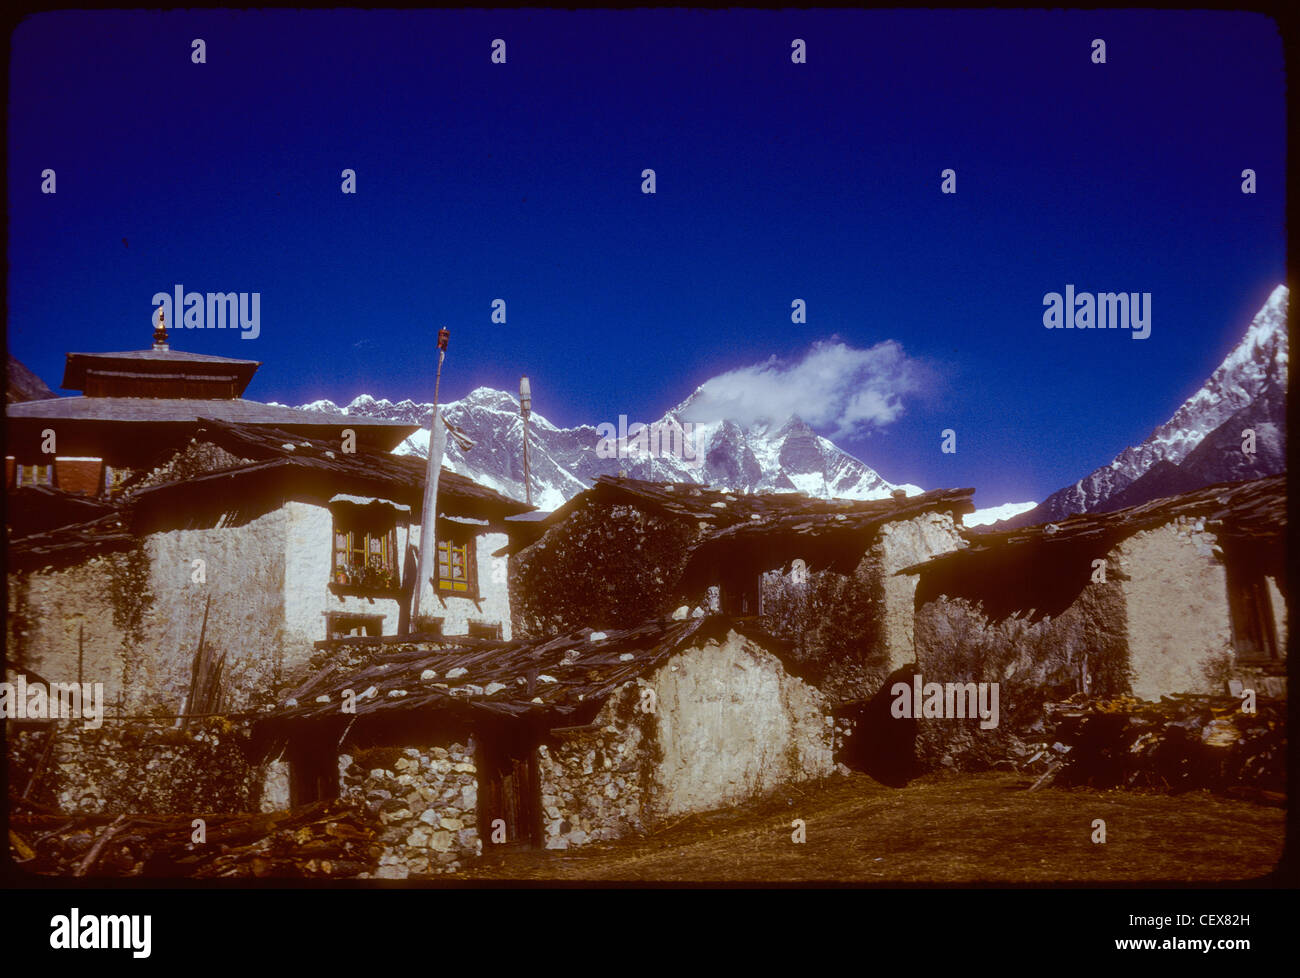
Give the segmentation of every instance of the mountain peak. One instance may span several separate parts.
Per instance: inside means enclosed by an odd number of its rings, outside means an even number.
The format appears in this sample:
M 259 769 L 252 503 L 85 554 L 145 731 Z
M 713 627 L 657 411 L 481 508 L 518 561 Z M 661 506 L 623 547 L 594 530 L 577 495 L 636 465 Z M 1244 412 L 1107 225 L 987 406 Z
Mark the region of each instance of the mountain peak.
M 629 437 L 625 452 L 609 451 L 608 433 L 590 425 L 559 429 L 535 410 L 530 416 L 529 446 L 534 504 L 552 510 L 590 486 L 598 475 L 624 472 L 633 478 L 701 483 L 742 492 L 801 491 L 813 496 L 864 499 L 886 498 L 898 487 L 911 494 L 922 491 L 916 486 L 890 484 L 868 466 L 820 436 L 796 414 L 777 426 L 764 421 L 744 426 L 732 420 L 698 417 L 700 388 L 656 423 L 674 431 L 671 421 L 692 422 L 691 437 L 677 444 L 670 440 L 649 451 Z M 523 427 L 519 422 L 519 403 L 512 393 L 480 386 L 457 400 L 440 405 L 441 412 L 477 443 L 466 452 L 449 442 L 445 459 L 449 468 L 514 498 L 523 499 Z M 355 397 L 345 410 L 351 414 L 398 419 L 423 426 L 397 452 L 427 457 L 432 406 L 406 400 L 396 403 L 366 394 Z M 330 401 L 319 401 L 305 407 L 318 410 L 339 410 Z
M 1219 481 L 1268 475 L 1285 469 L 1285 396 L 1288 358 L 1287 309 L 1289 289 L 1279 284 L 1253 318 L 1241 338 L 1203 385 L 1140 445 L 1128 447 L 1111 462 L 1045 499 L 1038 507 L 1015 518 L 1014 524 L 1024 525 L 1057 520 L 1076 513 L 1100 511 L 1113 499 L 1116 505 L 1131 505 L 1158 496 L 1163 490 L 1182 491 Z M 1257 427 L 1268 435 L 1263 447 L 1244 469 L 1240 449 L 1243 426 Z

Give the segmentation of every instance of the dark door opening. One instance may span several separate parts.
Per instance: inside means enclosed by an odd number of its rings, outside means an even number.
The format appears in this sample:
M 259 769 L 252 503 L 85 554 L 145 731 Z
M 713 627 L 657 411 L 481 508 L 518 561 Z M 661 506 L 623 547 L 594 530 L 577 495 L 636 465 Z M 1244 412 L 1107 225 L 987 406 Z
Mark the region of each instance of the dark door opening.
M 479 780 L 478 795 L 478 829 L 485 849 L 502 846 L 540 847 L 542 839 L 540 781 L 535 746 L 488 735 L 479 741 L 476 760 Z M 504 826 L 504 843 L 492 841 L 500 838 Z

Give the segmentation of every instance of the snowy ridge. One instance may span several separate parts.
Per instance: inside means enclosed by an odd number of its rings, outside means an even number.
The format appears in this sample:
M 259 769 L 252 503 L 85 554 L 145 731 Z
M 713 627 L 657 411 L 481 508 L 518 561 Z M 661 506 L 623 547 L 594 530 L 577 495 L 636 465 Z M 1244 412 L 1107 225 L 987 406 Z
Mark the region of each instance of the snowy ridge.
M 653 456 L 629 437 L 624 458 L 600 458 L 597 449 L 603 437 L 594 425 L 560 429 L 534 410 L 528 422 L 534 505 L 543 510 L 553 510 L 590 486 L 599 475 L 624 473 L 634 478 L 707 484 L 740 492 L 802 492 L 822 498 L 878 499 L 900 488 L 910 495 L 921 493 L 920 486 L 889 483 L 866 464 L 846 453 L 794 415 L 780 424 L 762 422 L 743 427 L 729 420 L 692 422 L 696 461 L 673 455 Z M 447 467 L 511 497 L 524 500 L 522 461 L 522 426 L 517 399 L 510 393 L 481 386 L 458 400 L 440 406 L 446 418 L 467 433 L 477 444 L 466 452 L 449 440 L 445 460 Z M 402 421 L 423 426 L 395 451 L 427 458 L 432 404 L 404 400 L 395 402 L 363 393 L 345 407 L 325 399 L 300 406 L 304 409 Z M 681 423 L 681 414 L 688 401 L 666 414 L 658 423 Z
M 1289 291 L 1285 285 L 1278 285 L 1251 322 L 1243 337 L 1199 390 L 1186 400 L 1166 423 L 1156 428 L 1142 444 L 1124 449 L 1109 465 L 1099 468 L 1071 486 L 1056 491 L 1020 522 L 1043 522 L 1060 519 L 1076 513 L 1096 511 L 1163 461 L 1176 467 L 1185 461 L 1208 437 L 1239 412 L 1255 404 L 1271 403 L 1270 393 L 1280 391 L 1284 404 L 1289 354 L 1287 328 L 1287 306 Z M 1198 469 L 1209 482 L 1217 481 L 1215 467 L 1202 464 Z M 1224 471 L 1223 479 L 1242 476 Z M 1277 422 L 1284 424 L 1284 410 Z

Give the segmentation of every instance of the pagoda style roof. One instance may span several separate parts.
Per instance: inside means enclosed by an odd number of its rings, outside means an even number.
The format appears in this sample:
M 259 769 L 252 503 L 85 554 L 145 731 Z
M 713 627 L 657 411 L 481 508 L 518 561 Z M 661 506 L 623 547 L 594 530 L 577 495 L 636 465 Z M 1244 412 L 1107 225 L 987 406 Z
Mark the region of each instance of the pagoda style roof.
M 143 350 L 102 353 L 67 353 L 62 387 L 69 390 L 81 390 L 92 396 L 149 396 L 182 398 L 195 395 L 223 398 L 239 398 L 261 364 L 257 361 L 155 348 Z

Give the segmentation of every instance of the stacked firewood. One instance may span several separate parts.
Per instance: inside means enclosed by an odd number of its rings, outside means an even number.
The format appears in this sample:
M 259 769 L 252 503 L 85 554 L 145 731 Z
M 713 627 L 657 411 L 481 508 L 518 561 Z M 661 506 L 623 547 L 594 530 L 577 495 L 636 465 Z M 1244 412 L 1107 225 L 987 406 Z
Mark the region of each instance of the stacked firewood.
M 1021 770 L 1038 776 L 1034 788 L 1044 785 L 1147 788 L 1176 791 L 1208 789 L 1268 803 L 1284 804 L 1286 772 L 1286 700 L 1259 698 L 1254 712 L 1243 711 L 1243 701 L 1235 697 L 1187 695 L 1165 696 L 1158 702 L 1146 702 L 1127 697 L 1109 700 L 1089 700 L 1080 696 L 1045 706 L 1049 730 L 1054 729 L 1053 742 L 1036 745 L 1020 766 Z
M 24 871 L 52 876 L 119 876 L 215 878 L 333 878 L 352 877 L 374 870 L 381 851 L 375 840 L 378 824 L 364 807 L 331 800 L 276 813 L 227 815 L 107 816 L 10 815 L 9 845 L 12 858 Z

